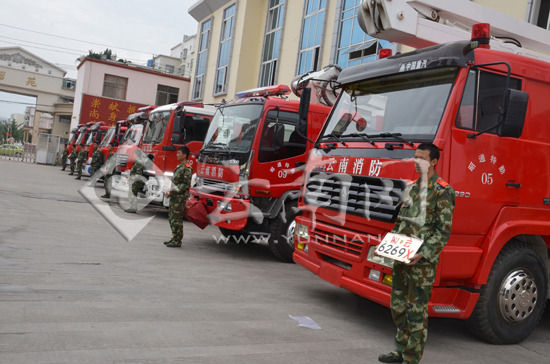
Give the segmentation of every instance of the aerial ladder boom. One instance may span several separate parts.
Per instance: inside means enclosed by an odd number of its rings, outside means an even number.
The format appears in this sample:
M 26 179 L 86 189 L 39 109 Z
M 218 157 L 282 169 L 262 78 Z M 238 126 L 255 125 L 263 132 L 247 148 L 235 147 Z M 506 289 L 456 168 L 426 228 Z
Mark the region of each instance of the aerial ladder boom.
M 428 46 L 461 40 L 470 40 L 472 24 L 489 22 L 493 36 L 490 43 L 492 49 L 505 51 L 541 59 L 550 60 L 550 33 L 546 30 L 534 25 L 506 15 L 470 1 L 462 0 L 362 0 L 358 15 L 358 23 L 366 33 L 374 37 L 402 44 L 416 48 L 423 48 Z

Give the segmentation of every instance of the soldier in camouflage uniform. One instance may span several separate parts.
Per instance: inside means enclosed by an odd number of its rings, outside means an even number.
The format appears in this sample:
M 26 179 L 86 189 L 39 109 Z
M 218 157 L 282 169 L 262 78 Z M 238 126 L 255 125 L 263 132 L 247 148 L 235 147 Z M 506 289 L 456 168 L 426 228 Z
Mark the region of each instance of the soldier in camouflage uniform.
M 108 146 L 109 153 L 107 157 L 107 160 L 103 166 L 102 171 L 104 175 L 104 184 L 105 194 L 101 197 L 106 199 L 110 198 L 111 186 L 111 180 L 116 162 L 115 158 L 111 158 L 114 156 L 114 150 L 112 145 Z
M 151 167 L 153 155 L 151 154 L 145 156 L 138 148 L 134 155 L 134 163 L 130 172 L 129 182 L 129 189 L 128 198 L 130 206 L 126 211 L 127 212 L 133 213 L 137 212 L 137 201 L 138 193 L 143 190 L 146 180 L 144 173 L 145 167 L 149 168 Z
M 68 158 L 68 153 L 67 144 L 64 144 L 64 148 L 61 159 L 62 171 L 65 171 L 66 167 L 66 163 Z
M 91 168 L 90 175 L 93 176 L 99 169 L 104 163 L 103 159 L 103 155 L 95 142 L 92 145 L 94 149 L 94 152 L 92 153 Z
M 176 156 L 180 164 L 175 168 L 172 181 L 172 189 L 166 194 L 170 197 L 169 214 L 169 222 L 172 233 L 172 237 L 171 240 L 164 243 L 167 247 L 181 247 L 183 236 L 183 223 L 184 211 L 186 202 L 189 197 L 189 191 L 193 170 L 187 162 L 189 154 L 189 149 L 185 146 L 183 146 L 178 148 Z
M 436 267 L 439 262 L 439 255 L 449 238 L 451 230 L 454 207 L 455 195 L 453 188 L 446 182 L 439 177 L 435 171 L 435 166 L 439 158 L 439 149 L 431 143 L 422 143 L 417 149 L 415 155 L 415 162 L 417 170 L 422 175 L 417 181 L 407 187 L 404 195 L 403 204 L 392 232 L 422 239 L 423 243 L 415 256 L 408 263 L 394 262 L 393 268 L 391 300 L 391 306 L 392 317 L 397 329 L 397 333 L 395 337 L 396 351 L 380 355 L 378 360 L 385 363 L 419 363 L 422 356 L 427 337 L 428 317 L 428 303 L 430 299 L 435 276 Z
M 75 166 L 75 162 L 77 158 L 77 155 L 76 146 L 77 145 L 73 146 L 73 149 L 69 157 L 70 163 L 70 171 L 69 175 L 73 175 L 74 174 Z
M 88 152 L 85 147 L 81 147 L 81 149 L 78 155 L 77 163 L 76 167 L 77 171 L 77 177 L 74 179 L 80 180 L 82 175 L 82 170 L 88 156 Z

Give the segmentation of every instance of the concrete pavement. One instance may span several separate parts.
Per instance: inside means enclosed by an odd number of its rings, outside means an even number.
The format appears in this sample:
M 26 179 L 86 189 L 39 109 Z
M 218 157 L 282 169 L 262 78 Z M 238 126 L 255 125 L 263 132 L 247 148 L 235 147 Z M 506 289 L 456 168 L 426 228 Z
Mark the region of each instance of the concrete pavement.
M 272 257 L 267 247 L 259 245 L 231 246 L 216 243 L 213 236 L 219 234 L 215 228 L 209 227 L 203 231 L 185 221 L 184 248 L 171 250 L 161 244 L 170 237 L 166 211 L 159 209 L 149 209 L 139 214 L 143 216 L 157 215 L 131 243 L 124 240 L 77 192 L 84 182 L 75 180 L 55 167 L 0 160 L 0 363 L 291 363 L 376 363 L 378 354 L 392 349 L 394 329 L 388 309 L 362 299 L 349 292 L 330 285 L 297 265 L 280 263 Z M 494 346 L 480 342 L 470 335 L 461 321 L 432 319 L 423 364 L 496 363 L 546 363 L 550 354 L 550 314 L 548 309 L 542 322 L 533 335 L 520 345 Z M 323 329 L 315 330 L 299 327 L 288 315 L 311 317 Z M 102 195 L 102 185 L 98 183 L 97 192 Z

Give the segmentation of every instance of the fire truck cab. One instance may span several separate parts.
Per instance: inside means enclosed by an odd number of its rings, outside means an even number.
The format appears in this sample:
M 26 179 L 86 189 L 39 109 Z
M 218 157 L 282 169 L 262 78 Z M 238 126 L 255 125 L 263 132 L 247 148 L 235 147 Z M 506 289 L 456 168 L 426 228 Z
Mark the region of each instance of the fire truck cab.
M 526 338 L 540 321 L 548 298 L 550 235 L 550 184 L 542 166 L 550 165 L 550 129 L 546 127 L 550 112 L 547 96 L 550 92 L 550 63 L 548 57 L 517 46 L 532 43 L 542 30 L 498 15 L 495 19 L 496 38 L 490 35 L 490 24 L 476 24 L 465 41 L 465 31 L 437 22 L 442 18 L 461 21 L 487 15 L 487 9 L 469 1 L 363 1 L 358 21 L 371 35 L 421 46 L 437 43 L 437 37 L 449 37 L 455 40 L 344 69 L 338 79 L 342 92 L 329 117 L 308 162 L 301 203 L 302 216 L 297 217 L 295 261 L 326 281 L 386 306 L 390 304 L 392 260 L 374 255 L 374 251 L 383 237 L 392 227 L 401 206 L 406 184 L 418 178 L 413 161 L 415 148 L 422 142 L 433 142 L 442 152 L 436 168 L 437 173 L 455 189 L 456 197 L 451 236 L 440 257 L 429 307 L 430 316 L 465 319 L 474 334 L 486 341 L 497 344 L 517 343 Z M 539 49 L 550 49 L 547 32 L 544 39 Z M 513 44 L 497 40 L 500 35 L 513 38 Z M 515 35 L 508 33 L 502 29 L 514 29 Z M 412 20 L 413 26 L 403 24 Z M 425 14 L 433 14 L 431 21 Z
M 148 178 L 145 195 L 151 203 L 169 207 L 169 199 L 164 194 L 169 190 L 174 170 L 179 163 L 176 157 L 177 148 L 184 145 L 188 147 L 190 151 L 188 162 L 196 171 L 196 156 L 201 148 L 207 131 L 216 109 L 214 106 L 190 102 L 181 102 L 158 107 L 151 112 L 150 120 L 143 138 L 142 153 L 153 154 L 153 168 L 145 171 Z
M 237 100 L 220 106 L 210 126 L 198 159 L 196 185 L 191 191 L 191 198 L 199 199 L 206 206 L 211 223 L 217 225 L 227 242 L 244 243 L 267 241 L 272 253 L 282 261 L 291 262 L 294 248 L 294 219 L 298 212 L 296 208 L 307 156 L 330 110 L 329 106 L 311 103 L 308 109 L 300 109 L 300 101 L 285 98 L 291 89 L 283 84 L 245 91 L 237 94 Z M 304 75 L 292 85 L 298 96 L 309 78 Z M 335 77 L 335 67 L 330 67 L 322 71 Z

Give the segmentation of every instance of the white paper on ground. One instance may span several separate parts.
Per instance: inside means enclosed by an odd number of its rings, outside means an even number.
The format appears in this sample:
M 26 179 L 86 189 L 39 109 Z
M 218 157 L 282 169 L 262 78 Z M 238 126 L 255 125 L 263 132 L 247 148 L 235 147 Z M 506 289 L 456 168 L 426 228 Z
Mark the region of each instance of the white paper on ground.
M 303 327 L 304 327 L 316 330 L 320 330 L 321 328 L 314 320 L 307 316 L 294 316 L 289 314 L 289 317 L 294 320 L 298 322 L 298 326 Z

